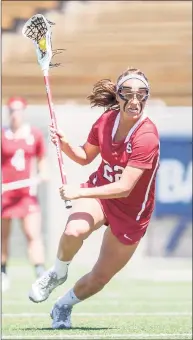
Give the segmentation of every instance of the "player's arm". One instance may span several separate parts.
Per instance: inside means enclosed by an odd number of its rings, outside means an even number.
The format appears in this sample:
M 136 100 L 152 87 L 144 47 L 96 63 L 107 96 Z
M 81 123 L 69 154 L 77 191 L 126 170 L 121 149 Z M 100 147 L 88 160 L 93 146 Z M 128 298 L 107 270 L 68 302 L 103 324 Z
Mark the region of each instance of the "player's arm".
M 80 189 L 80 197 L 83 198 L 87 198 L 95 198 L 108 199 L 125 197 L 129 196 L 130 193 L 142 175 L 144 171 L 144 169 L 136 168 L 128 166 L 124 169 L 120 180 L 113 183 L 97 187 L 89 188 L 84 188 Z
M 96 157 L 99 153 L 99 147 L 91 144 L 88 142 L 87 142 L 82 146 L 73 146 L 69 143 L 65 141 L 61 143 L 61 148 L 64 153 L 72 160 L 77 163 L 83 166 L 91 163 Z
M 51 125 L 50 128 L 50 133 L 52 142 L 55 144 L 57 143 L 57 136 L 59 137 L 60 141 L 61 149 L 70 159 L 79 164 L 83 166 L 89 164 L 96 158 L 100 151 L 99 147 L 98 134 L 98 121 L 93 125 L 86 142 L 83 146 L 74 146 L 69 143 L 66 137 L 62 131 L 54 129 Z
M 84 188 L 80 189 L 80 197 L 85 197 L 106 199 L 119 198 L 124 197 L 128 197 L 145 170 L 151 169 L 155 155 L 158 151 L 159 147 L 159 141 L 156 135 L 152 133 L 145 133 L 138 138 L 134 144 L 132 154 L 126 167 L 123 172 L 121 177 L 119 181 L 113 183 L 98 187 L 90 188 Z

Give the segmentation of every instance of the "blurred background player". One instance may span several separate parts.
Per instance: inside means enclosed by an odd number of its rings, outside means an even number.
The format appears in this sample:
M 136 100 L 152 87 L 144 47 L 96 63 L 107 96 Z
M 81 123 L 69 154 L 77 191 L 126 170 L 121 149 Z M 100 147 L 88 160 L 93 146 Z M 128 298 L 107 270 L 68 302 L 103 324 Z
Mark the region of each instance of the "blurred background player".
M 2 129 L 2 183 L 5 184 L 17 181 L 21 181 L 26 179 L 30 180 L 38 172 L 38 181 L 47 180 L 47 169 L 45 157 L 45 146 L 43 136 L 40 130 L 27 124 L 24 119 L 24 112 L 27 104 L 23 98 L 17 97 L 9 99 L 7 106 L 9 115 L 9 126 Z M 1 262 L 2 284 L 2 291 L 9 289 L 9 280 L 7 274 L 7 265 L 9 250 L 9 242 L 12 219 L 20 219 L 22 228 L 27 240 L 29 257 L 31 262 L 35 268 L 36 277 L 39 277 L 44 271 L 44 250 L 41 232 L 41 213 L 37 197 L 37 184 L 34 183 L 25 187 L 13 190 L 8 190 L 2 193 L 2 255 Z

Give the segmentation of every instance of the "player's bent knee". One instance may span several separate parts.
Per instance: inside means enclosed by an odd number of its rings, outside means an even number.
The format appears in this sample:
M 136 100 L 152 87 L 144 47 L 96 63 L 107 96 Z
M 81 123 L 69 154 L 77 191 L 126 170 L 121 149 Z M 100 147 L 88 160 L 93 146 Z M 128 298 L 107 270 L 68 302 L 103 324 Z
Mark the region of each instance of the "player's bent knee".
M 80 236 L 80 234 L 78 230 L 76 229 L 73 230 L 72 228 L 68 228 L 64 231 L 64 235 L 68 238 L 79 238 Z
M 74 226 L 70 225 L 72 226 L 67 226 L 64 232 L 65 237 L 70 238 L 68 239 L 73 238 L 78 238 L 82 240 L 85 240 L 88 236 L 89 234 L 87 229 L 85 228 L 81 228 L 83 229 L 76 227 L 78 226 Z

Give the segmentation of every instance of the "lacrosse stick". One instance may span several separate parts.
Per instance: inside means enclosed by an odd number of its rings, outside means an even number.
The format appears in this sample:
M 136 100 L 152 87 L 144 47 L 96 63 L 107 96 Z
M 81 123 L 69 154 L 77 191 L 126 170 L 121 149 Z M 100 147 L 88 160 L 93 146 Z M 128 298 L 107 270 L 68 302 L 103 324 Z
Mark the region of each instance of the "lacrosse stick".
M 56 130 L 57 128 L 56 118 L 55 114 L 54 107 L 52 100 L 52 96 L 51 89 L 49 81 L 49 68 L 54 66 L 58 66 L 61 64 L 55 64 L 51 63 L 52 56 L 56 54 L 60 53 L 60 50 L 53 51 L 51 41 L 51 26 L 55 24 L 47 20 L 42 14 L 37 14 L 29 19 L 25 24 L 22 30 L 23 35 L 33 41 L 34 45 L 35 45 L 38 62 L 43 72 L 44 77 L 44 81 L 47 95 L 48 103 L 52 125 Z M 67 183 L 62 154 L 60 146 L 59 137 L 58 138 L 56 148 L 59 166 L 61 175 L 62 183 L 64 185 Z M 65 201 L 66 208 L 71 208 L 71 201 Z

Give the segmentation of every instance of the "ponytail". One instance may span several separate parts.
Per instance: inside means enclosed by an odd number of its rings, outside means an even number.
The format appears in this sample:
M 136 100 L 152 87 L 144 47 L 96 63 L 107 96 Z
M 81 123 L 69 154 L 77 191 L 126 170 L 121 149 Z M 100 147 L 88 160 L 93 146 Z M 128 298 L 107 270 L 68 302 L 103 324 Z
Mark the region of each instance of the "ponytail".
M 108 79 L 102 79 L 95 84 L 91 93 L 87 98 L 90 101 L 91 107 L 99 106 L 97 107 L 103 107 L 107 109 L 119 109 L 119 104 L 116 98 L 116 85 Z

